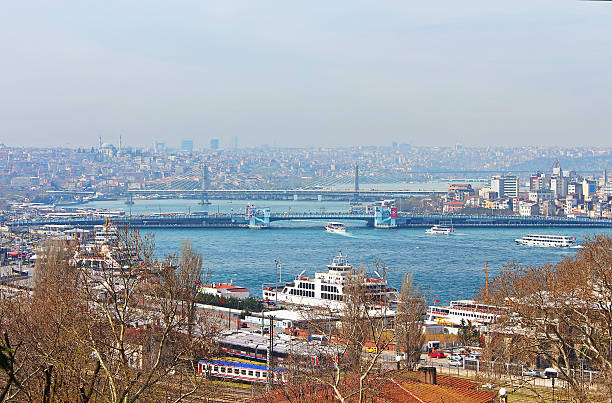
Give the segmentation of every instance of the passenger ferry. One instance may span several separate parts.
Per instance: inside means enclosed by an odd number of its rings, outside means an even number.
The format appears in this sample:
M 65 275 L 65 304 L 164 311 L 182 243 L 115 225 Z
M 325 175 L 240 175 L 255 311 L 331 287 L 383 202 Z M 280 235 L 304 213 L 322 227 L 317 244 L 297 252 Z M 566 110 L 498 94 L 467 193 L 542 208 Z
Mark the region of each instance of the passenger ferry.
M 499 318 L 504 309 L 493 305 L 484 304 L 471 300 L 458 300 L 456 301 L 451 301 L 450 306 L 440 306 L 432 305 L 428 307 L 425 323 L 427 325 L 444 325 L 446 330 L 452 334 L 457 334 L 461 325 L 462 320 L 466 323 L 469 321 L 472 325 L 477 327 L 489 324 Z
M 346 233 L 346 228 L 344 224 L 339 222 L 329 222 L 325 227 L 327 232 L 330 233 L 340 233 L 342 234 Z
M 440 225 L 436 225 L 426 230 L 426 233 L 430 234 L 434 234 L 449 235 L 453 233 L 454 233 L 454 228 L 449 226 Z
M 345 256 L 340 252 L 327 267 L 327 271 L 316 272 L 314 277 L 303 276 L 304 270 L 291 282 L 284 285 L 264 284 L 262 291 L 263 299 L 277 302 L 303 306 L 326 307 L 335 310 L 342 309 L 344 297 L 343 289 L 347 275 L 355 272 Z M 367 294 L 374 303 L 392 302 L 397 299 L 397 291 L 388 287 L 387 280 L 377 274 L 376 278 L 365 277 L 364 284 Z
M 569 247 L 574 245 L 576 241 L 576 237 L 553 235 L 545 235 L 532 234 L 524 236 L 523 238 L 514 239 L 517 244 L 529 246 L 548 247 Z

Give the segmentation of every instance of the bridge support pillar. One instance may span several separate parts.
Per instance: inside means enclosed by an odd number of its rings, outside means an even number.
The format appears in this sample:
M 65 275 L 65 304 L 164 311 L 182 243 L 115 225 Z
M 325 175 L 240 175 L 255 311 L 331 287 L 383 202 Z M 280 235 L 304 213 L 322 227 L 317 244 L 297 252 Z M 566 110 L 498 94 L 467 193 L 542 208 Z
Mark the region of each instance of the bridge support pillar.
M 131 193 L 127 193 L 125 204 L 128 205 L 133 205 L 134 203 L 133 198 L 133 194 Z
M 204 206 L 205 205 L 210 205 L 211 203 L 208 199 L 208 192 L 206 191 L 202 191 L 201 194 L 201 200 L 199 204 Z
M 296 194 L 293 195 L 293 200 L 296 201 L 298 201 L 298 195 Z
M 256 208 L 251 206 L 247 208 L 247 217 L 249 221 L 248 227 L 252 229 L 262 229 L 270 227 L 270 208 Z
M 317 200 L 319 201 L 323 201 L 323 196 L 324 195 L 320 194 L 317 196 Z
M 379 228 L 388 229 L 397 227 L 396 219 L 397 217 L 397 210 L 393 207 L 394 208 L 387 207 L 375 206 L 374 211 L 374 227 Z

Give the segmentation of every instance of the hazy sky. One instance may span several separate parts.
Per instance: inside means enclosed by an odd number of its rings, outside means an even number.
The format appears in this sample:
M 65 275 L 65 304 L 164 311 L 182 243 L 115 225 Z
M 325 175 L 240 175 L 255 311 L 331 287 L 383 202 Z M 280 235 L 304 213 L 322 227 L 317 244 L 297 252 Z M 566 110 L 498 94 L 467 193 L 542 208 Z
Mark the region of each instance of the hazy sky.
M 240 146 L 260 145 L 295 146 L 360 144 L 385 145 L 395 141 L 421 145 L 453 144 L 480 145 L 552 144 L 612 146 L 612 2 L 589 2 L 570 0 L 358 1 L 325 0 L 233 1 L 7 1 L 0 2 L 0 142 L 10 145 L 50 145 L 92 146 L 101 135 L 104 141 L 116 143 L 121 133 L 126 145 L 148 145 L 157 140 L 176 147 L 182 138 L 194 138 L 197 147 L 216 137 L 227 147 L 236 135 Z

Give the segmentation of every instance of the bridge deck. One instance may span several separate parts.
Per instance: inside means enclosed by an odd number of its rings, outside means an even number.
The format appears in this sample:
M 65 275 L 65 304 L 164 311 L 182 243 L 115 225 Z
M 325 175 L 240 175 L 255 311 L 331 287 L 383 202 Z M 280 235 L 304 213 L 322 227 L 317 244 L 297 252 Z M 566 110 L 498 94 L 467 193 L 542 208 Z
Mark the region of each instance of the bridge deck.
M 429 227 L 434 225 L 445 224 L 457 227 L 589 227 L 612 228 L 612 220 L 533 217 L 503 216 L 428 215 L 416 215 L 400 214 L 396 220 L 398 227 Z M 248 217 L 242 214 L 227 214 L 195 215 L 184 214 L 169 216 L 131 216 L 112 219 L 113 223 L 120 226 L 126 225 L 138 228 L 177 228 L 228 227 L 247 227 L 249 222 Z M 325 220 L 329 221 L 344 220 L 356 220 L 365 221 L 368 225 L 372 225 L 374 221 L 374 216 L 369 214 L 355 214 L 340 212 L 311 212 L 307 213 L 270 213 L 269 221 L 308 220 Z M 86 228 L 105 224 L 105 218 L 75 218 L 71 219 L 53 219 L 6 222 L 9 227 L 38 227 L 46 225 L 66 225 Z

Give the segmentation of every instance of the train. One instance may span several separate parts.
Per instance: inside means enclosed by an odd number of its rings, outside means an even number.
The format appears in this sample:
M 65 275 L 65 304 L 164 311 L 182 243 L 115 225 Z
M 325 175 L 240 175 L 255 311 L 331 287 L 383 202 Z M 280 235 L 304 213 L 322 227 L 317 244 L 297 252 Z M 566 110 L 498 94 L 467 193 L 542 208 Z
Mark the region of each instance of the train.
M 261 335 L 239 330 L 235 331 L 225 332 L 219 340 L 219 350 L 223 353 L 232 356 L 263 362 L 267 361 L 267 351 L 269 344 L 269 336 Z M 276 362 L 284 363 L 288 356 L 289 346 L 282 341 L 276 340 L 273 350 L 272 356 Z
M 198 363 L 198 370 L 199 374 L 208 376 L 241 381 L 248 382 L 264 383 L 268 382 L 268 368 L 264 365 L 254 364 L 241 362 L 217 360 L 200 360 Z M 273 369 L 273 382 L 278 384 L 287 382 L 287 369 L 278 367 Z

